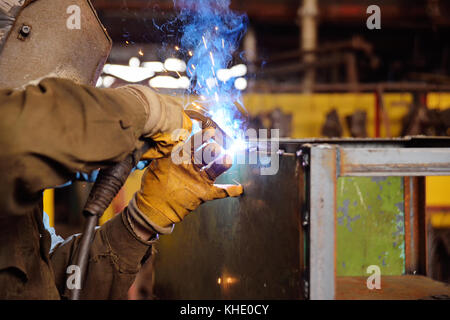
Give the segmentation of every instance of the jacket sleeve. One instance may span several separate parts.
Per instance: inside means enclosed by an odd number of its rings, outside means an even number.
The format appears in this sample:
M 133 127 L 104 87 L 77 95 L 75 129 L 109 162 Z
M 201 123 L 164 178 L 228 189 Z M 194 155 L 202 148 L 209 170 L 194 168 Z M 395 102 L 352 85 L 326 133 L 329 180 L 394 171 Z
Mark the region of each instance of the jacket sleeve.
M 127 293 L 133 282 L 139 270 L 144 258 L 150 255 L 152 241 L 146 242 L 139 239 L 132 230 L 129 223 L 125 208 L 125 211 L 117 215 L 102 226 L 96 230 L 89 257 L 87 272 L 87 277 L 82 288 L 81 299 L 127 299 Z M 58 290 L 63 298 L 68 298 L 70 295 L 70 289 L 67 284 L 68 279 L 67 273 L 69 265 L 75 265 L 79 247 L 80 239 L 80 235 L 76 235 L 69 238 L 53 250 L 50 256 L 52 265 L 55 275 L 55 279 Z
M 100 89 L 76 84 L 69 80 L 50 78 L 42 81 L 36 86 L 29 85 L 25 90 L 0 90 L 0 104 L 2 116 L 0 120 L 0 204 L 3 214 L 23 214 L 32 208 L 39 199 L 41 190 L 63 184 L 72 178 L 75 172 L 87 172 L 119 162 L 143 143 L 140 139 L 147 117 L 147 113 L 140 99 L 127 90 L 117 89 Z

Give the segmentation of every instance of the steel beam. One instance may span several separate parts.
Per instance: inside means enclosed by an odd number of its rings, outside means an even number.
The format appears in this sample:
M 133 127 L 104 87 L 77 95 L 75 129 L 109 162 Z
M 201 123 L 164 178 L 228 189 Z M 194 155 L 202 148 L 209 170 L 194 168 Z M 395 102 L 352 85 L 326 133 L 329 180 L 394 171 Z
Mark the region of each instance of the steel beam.
M 330 145 L 317 145 L 311 147 L 310 188 L 310 203 L 311 213 L 310 236 L 310 299 L 314 300 L 335 299 L 336 263 L 336 195 L 337 173 L 336 169 L 337 159 L 337 147 Z
M 417 176 L 450 175 L 450 149 L 446 148 L 339 148 L 339 176 Z

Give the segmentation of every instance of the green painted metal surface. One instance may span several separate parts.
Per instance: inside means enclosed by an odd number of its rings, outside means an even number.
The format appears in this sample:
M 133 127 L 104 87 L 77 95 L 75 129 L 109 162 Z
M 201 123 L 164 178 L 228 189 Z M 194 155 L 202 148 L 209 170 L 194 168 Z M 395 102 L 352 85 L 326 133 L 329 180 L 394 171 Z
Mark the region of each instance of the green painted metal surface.
M 404 212 L 404 189 L 402 177 L 342 177 L 338 179 L 337 202 L 337 276 L 368 276 L 367 267 L 371 265 L 376 265 L 380 267 L 381 275 L 400 275 L 404 273 L 405 265 Z

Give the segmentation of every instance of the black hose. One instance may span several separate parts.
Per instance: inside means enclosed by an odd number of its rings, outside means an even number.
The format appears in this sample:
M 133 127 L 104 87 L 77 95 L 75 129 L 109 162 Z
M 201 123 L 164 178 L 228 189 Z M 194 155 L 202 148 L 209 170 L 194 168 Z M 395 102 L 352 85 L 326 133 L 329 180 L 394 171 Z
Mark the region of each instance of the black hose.
M 80 282 L 83 286 L 85 277 L 84 275 L 87 268 L 87 266 L 91 244 L 92 243 L 95 231 L 99 218 L 97 215 L 92 215 L 88 217 L 87 216 L 86 220 L 83 233 L 80 241 L 79 250 L 79 255 L 76 264 L 80 269 L 81 280 Z M 73 300 L 80 300 L 81 288 L 75 288 L 71 290 L 71 294 L 70 299 Z
M 76 264 L 79 268 L 81 277 L 81 288 L 71 289 L 70 300 L 79 300 L 81 295 L 81 291 L 84 284 L 91 246 L 98 221 L 122 187 L 126 181 L 132 170 L 137 164 L 144 152 L 150 147 L 146 144 L 144 148 L 127 157 L 125 160 L 111 167 L 100 170 L 99 174 L 93 187 L 90 192 L 89 196 L 84 208 L 83 213 L 87 219 L 85 225 L 83 233 L 81 237 Z

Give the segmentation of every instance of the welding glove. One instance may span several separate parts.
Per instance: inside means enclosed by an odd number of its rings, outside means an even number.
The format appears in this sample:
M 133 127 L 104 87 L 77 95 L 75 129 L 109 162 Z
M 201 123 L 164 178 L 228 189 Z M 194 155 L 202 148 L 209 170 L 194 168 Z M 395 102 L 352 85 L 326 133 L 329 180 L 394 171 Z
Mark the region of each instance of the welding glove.
M 129 205 L 129 212 L 136 222 L 161 234 L 171 233 L 174 224 L 182 221 L 185 216 L 207 201 L 229 197 L 237 197 L 243 193 L 243 187 L 239 185 L 219 185 L 213 184 L 216 178 L 231 167 L 231 158 L 227 155 L 218 155 L 224 150 L 215 142 L 211 142 L 196 150 L 193 141 L 197 141 L 194 136 L 174 153 L 183 154 L 184 158 L 183 163 L 172 156 L 154 161 L 146 170 L 142 179 L 141 189 L 135 195 Z M 200 130 L 196 135 L 202 134 Z
M 158 94 L 151 88 L 139 85 L 128 85 L 117 89 L 124 90 L 132 94 L 143 104 L 147 116 L 147 120 L 143 132 L 143 138 L 150 138 L 154 143 L 150 149 L 143 155 L 142 159 L 146 160 L 162 158 L 170 154 L 174 146 L 178 143 L 186 141 L 190 134 L 192 129 L 192 123 L 189 117 L 185 114 L 181 101 L 171 96 Z

